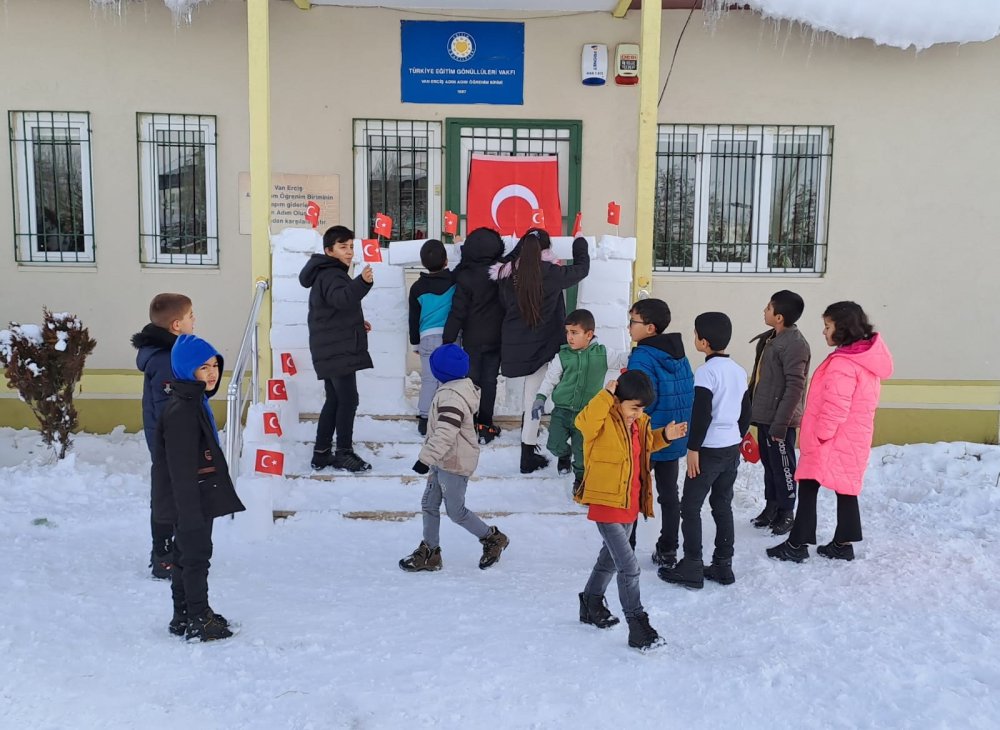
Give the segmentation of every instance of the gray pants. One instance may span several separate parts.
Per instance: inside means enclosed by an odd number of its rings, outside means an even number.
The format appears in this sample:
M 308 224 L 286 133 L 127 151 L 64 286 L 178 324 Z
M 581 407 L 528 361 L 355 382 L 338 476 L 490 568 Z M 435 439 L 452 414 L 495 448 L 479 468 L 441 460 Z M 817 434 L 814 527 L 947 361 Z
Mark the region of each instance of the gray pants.
M 634 524 L 603 523 L 597 522 L 597 526 L 604 542 L 595 565 L 585 588 L 585 593 L 603 596 L 613 576 L 617 573 L 618 592 L 624 615 L 628 618 L 632 618 L 643 612 L 640 596 L 639 576 L 640 570 L 638 562 L 629 542 Z
M 489 532 L 489 527 L 473 512 L 466 508 L 465 499 L 468 477 L 459 475 L 431 466 L 425 490 L 422 499 L 423 541 L 432 548 L 440 546 L 440 504 L 444 501 L 447 515 L 454 522 L 467 530 L 480 540 Z
M 418 351 L 420 356 L 421 366 L 421 386 L 418 401 L 419 417 L 427 418 L 432 401 L 439 384 L 432 374 L 429 363 L 430 356 L 443 342 L 441 333 L 431 335 L 421 335 Z

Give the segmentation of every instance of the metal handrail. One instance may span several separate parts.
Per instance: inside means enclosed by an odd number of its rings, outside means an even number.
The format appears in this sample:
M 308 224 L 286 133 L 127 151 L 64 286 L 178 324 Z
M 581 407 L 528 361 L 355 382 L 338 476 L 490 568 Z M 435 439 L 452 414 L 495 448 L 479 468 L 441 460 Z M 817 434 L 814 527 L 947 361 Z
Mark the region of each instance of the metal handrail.
M 239 473 L 239 460 L 242 449 L 243 436 L 242 421 L 244 408 L 248 394 L 241 386 L 248 363 L 251 369 L 249 392 L 251 403 L 256 404 L 259 397 L 258 318 L 264 295 L 269 287 L 269 282 L 262 278 L 255 283 L 255 294 L 232 373 L 227 392 L 227 411 L 224 448 L 231 478 L 235 481 Z

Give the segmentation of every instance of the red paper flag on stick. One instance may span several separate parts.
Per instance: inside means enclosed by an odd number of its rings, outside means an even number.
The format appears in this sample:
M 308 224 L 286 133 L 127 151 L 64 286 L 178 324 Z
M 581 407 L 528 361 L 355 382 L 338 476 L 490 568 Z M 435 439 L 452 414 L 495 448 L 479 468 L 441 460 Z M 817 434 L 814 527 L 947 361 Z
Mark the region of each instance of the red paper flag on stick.
M 363 260 L 368 263 L 378 263 L 382 262 L 381 248 L 378 239 L 365 239 L 362 243 Z
M 257 449 L 255 459 L 255 472 L 265 474 L 280 476 L 283 474 L 283 468 L 284 454 L 281 452 L 261 449 Z
M 450 210 L 445 212 L 444 216 L 443 231 L 444 233 L 454 235 L 457 233 L 458 225 L 458 216 Z
M 571 235 L 573 237 L 577 237 L 580 233 L 582 229 L 582 211 L 576 213 L 573 229 Z
M 284 436 L 282 430 L 277 412 L 263 412 L 263 429 L 265 434 L 272 434 L 280 437 Z
M 746 461 L 752 463 L 758 463 L 760 460 L 759 446 L 752 433 L 748 432 L 741 443 L 740 448 L 741 453 Z
M 608 213 L 607 220 L 609 224 L 618 226 L 620 223 L 621 206 L 612 200 L 608 205 Z
M 280 360 L 281 358 L 281 367 L 282 373 L 292 376 L 296 375 L 297 370 L 291 353 L 281 353 Z
M 320 206 L 314 201 L 309 200 L 307 204 L 305 215 L 305 219 L 310 223 L 313 228 L 318 227 L 320 216 Z
M 373 228 L 374 234 L 385 238 L 391 238 L 393 223 L 392 219 L 388 216 L 381 213 L 376 213 L 375 220 Z
M 285 381 L 282 379 L 269 379 L 267 382 L 267 399 L 273 401 L 288 401 L 288 395 Z

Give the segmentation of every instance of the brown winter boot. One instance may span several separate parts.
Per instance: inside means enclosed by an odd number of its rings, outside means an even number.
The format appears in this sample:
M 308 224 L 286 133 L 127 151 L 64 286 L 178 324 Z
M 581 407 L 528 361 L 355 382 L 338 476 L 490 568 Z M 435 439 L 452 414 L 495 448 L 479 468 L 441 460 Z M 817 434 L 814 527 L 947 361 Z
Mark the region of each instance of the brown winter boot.
M 508 537 L 498 530 L 495 526 L 490 526 L 488 534 L 479 540 L 483 546 L 483 553 L 479 563 L 480 569 L 486 569 L 492 566 L 498 561 L 503 550 L 508 546 L 509 542 Z
M 406 572 L 433 571 L 440 570 L 443 565 L 440 546 L 432 548 L 423 540 L 415 551 L 408 556 L 399 561 L 399 567 Z

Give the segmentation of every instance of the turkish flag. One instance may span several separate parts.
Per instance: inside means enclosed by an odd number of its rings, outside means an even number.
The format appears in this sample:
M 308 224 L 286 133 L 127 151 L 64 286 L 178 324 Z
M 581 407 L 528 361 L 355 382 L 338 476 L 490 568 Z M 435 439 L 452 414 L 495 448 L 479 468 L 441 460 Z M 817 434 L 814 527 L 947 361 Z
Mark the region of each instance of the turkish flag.
M 562 211 L 559 194 L 559 165 L 557 156 L 500 156 L 481 154 L 472 154 L 467 194 L 467 231 L 485 227 L 520 237 L 532 227 L 543 228 L 556 237 L 562 233 Z M 548 222 L 534 223 L 533 218 L 542 215 L 543 210 L 547 214 Z
M 296 375 L 297 370 L 291 353 L 281 353 L 280 357 L 282 373 L 292 376 Z
M 263 429 L 265 434 L 273 434 L 279 437 L 283 436 L 279 418 L 277 412 L 265 412 L 262 414 L 263 420 Z
M 314 201 L 309 200 L 307 204 L 305 215 L 305 219 L 311 224 L 313 228 L 317 228 L 320 217 L 320 206 Z
M 449 234 L 453 235 L 457 233 L 458 225 L 458 216 L 451 211 L 446 211 L 444 215 L 443 232 Z
M 391 235 L 393 224 L 392 218 L 382 213 L 376 213 L 373 229 L 374 234 L 388 239 Z
M 281 452 L 261 449 L 257 449 L 255 459 L 255 472 L 260 473 L 282 476 L 283 472 L 283 468 L 284 454 Z
M 576 214 L 573 228 L 571 236 L 575 238 L 579 235 L 582 229 L 582 211 Z
M 288 394 L 286 384 L 283 379 L 269 379 L 267 382 L 267 399 L 271 401 L 288 401 Z
M 378 239 L 364 239 L 362 242 L 362 250 L 364 262 L 373 263 L 378 263 L 382 262 L 381 248 Z
M 752 463 L 758 463 L 760 459 L 759 445 L 753 435 L 748 431 L 740 445 L 740 451 L 746 461 Z
M 607 220 L 609 224 L 618 226 L 620 223 L 621 206 L 615 202 L 612 201 L 608 203 L 608 215 Z

